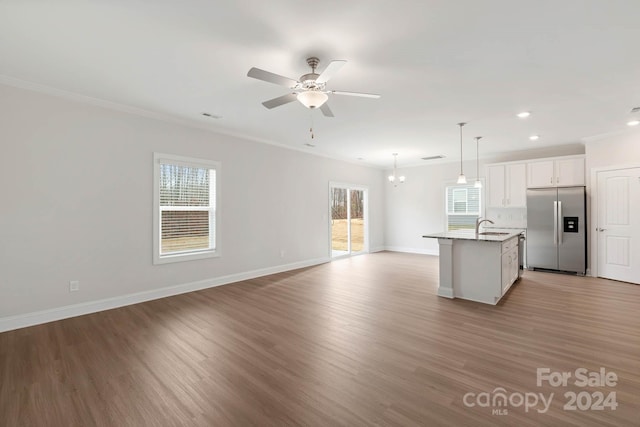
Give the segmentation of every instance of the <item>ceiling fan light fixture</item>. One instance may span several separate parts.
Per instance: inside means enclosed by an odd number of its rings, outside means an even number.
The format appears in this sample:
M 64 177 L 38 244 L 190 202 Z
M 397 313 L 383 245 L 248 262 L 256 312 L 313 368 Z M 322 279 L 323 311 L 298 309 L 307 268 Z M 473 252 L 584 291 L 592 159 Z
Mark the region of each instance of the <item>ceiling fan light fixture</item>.
M 302 92 L 298 93 L 297 98 L 304 106 L 310 109 L 318 108 L 324 104 L 328 99 L 328 95 L 323 92 L 312 90 Z

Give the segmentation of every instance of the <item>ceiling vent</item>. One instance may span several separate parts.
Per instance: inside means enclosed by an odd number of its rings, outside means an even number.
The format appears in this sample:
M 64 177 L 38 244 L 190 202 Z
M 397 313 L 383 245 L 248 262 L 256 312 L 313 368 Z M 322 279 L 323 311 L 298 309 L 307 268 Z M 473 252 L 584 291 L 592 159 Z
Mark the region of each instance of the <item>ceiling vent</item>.
M 433 155 L 435 156 L 423 157 L 422 160 L 433 160 L 445 158 L 447 156 L 441 155 Z
M 631 113 L 636 113 L 640 112 L 640 107 L 635 107 L 631 109 Z

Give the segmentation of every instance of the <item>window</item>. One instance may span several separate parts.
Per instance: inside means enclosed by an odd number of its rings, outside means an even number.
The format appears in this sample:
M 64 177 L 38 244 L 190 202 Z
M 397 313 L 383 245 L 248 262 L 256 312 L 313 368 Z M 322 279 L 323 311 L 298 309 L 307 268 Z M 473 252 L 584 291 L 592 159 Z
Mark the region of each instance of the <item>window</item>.
M 154 264 L 206 258 L 219 255 L 217 240 L 217 190 L 219 163 L 211 161 L 154 153 Z
M 454 185 L 446 187 L 446 207 L 447 231 L 462 229 L 474 229 L 476 219 L 480 216 L 481 210 L 481 188 L 477 188 L 472 184 L 466 185 Z

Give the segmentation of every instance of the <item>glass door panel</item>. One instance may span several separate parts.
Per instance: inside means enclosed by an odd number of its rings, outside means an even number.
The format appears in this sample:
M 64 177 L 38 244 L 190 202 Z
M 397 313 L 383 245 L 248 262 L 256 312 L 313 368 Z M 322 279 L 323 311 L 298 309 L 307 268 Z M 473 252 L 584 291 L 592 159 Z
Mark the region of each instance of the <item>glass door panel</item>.
M 349 220 L 350 240 L 350 253 L 363 252 L 364 250 L 364 193 L 362 190 L 350 190 L 349 198 L 350 204 Z
M 368 243 L 366 221 L 366 190 L 361 190 L 344 187 L 335 187 L 331 186 L 330 190 L 331 218 L 331 256 L 336 257 L 345 256 L 357 253 L 368 252 Z
M 343 188 L 331 188 L 331 245 L 333 257 L 350 254 L 349 245 L 348 209 L 348 190 Z

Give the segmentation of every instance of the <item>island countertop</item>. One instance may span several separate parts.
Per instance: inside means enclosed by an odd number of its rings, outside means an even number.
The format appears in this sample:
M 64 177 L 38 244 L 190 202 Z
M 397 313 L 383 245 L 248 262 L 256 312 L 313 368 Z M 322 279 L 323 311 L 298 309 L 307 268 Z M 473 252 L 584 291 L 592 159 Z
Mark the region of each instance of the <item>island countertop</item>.
M 503 242 L 520 235 L 522 231 L 518 230 L 512 230 L 503 234 L 476 234 L 474 230 L 457 230 L 455 231 L 451 231 L 424 235 L 421 237 L 426 238 L 448 239 L 457 240 L 469 240 L 489 242 Z

